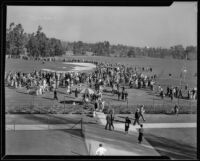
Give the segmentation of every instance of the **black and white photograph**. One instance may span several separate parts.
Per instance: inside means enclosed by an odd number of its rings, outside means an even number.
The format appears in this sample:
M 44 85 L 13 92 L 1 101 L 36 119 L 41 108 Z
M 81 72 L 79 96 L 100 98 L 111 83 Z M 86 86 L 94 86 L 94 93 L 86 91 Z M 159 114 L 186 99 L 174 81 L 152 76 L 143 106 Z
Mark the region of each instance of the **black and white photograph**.
M 14 156 L 97 156 L 161 157 L 165 157 L 171 160 L 190 159 L 197 160 L 197 50 L 197 1 L 188 1 L 178 2 L 175 1 L 169 6 L 90 6 L 6 5 L 6 30 L 5 57 L 4 85 L 5 95 L 5 109 L 5 155 Z

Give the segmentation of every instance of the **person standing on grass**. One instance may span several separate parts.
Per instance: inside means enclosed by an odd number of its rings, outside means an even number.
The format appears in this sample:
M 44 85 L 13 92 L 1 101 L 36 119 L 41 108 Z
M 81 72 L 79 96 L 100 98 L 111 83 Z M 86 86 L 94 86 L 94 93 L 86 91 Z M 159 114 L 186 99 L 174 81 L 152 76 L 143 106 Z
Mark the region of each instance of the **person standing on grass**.
M 129 126 L 130 122 L 131 124 L 131 119 L 130 121 L 129 117 L 126 117 L 125 122 L 125 134 L 128 134 Z
M 28 81 L 26 85 L 27 92 L 29 95 L 30 89 L 30 87 Z
M 75 92 L 75 96 L 77 99 L 78 95 L 78 89 L 76 87 Z
M 129 92 L 125 91 L 125 101 L 128 101 L 128 93 Z
M 58 100 L 56 88 L 54 91 L 54 101 L 55 99 Z
M 143 140 L 143 132 L 144 134 L 143 124 L 141 124 L 139 130 L 138 143 L 141 144 Z
M 118 97 L 118 102 L 120 99 L 121 93 L 118 89 L 117 93 Z
M 111 114 L 111 126 L 113 129 L 114 131 L 114 125 L 113 124 L 114 120 L 114 116 L 115 115 Z
M 111 114 L 109 112 L 106 117 L 106 124 L 105 128 L 107 131 L 107 126 L 109 126 L 109 130 L 111 130 Z
M 139 120 L 140 116 L 140 112 L 138 107 L 135 113 L 135 119 L 133 125 L 137 124 L 135 123 L 137 122 L 139 126 L 140 124 Z
M 104 148 L 102 144 L 99 144 L 99 147 L 96 152 L 96 155 L 100 156 L 104 156 L 107 150 Z
M 112 108 L 110 112 L 111 114 L 111 125 L 114 131 L 114 124 L 113 126 L 114 116 L 114 108 Z
M 175 104 L 174 108 L 174 112 L 178 117 L 179 108 L 177 104 Z

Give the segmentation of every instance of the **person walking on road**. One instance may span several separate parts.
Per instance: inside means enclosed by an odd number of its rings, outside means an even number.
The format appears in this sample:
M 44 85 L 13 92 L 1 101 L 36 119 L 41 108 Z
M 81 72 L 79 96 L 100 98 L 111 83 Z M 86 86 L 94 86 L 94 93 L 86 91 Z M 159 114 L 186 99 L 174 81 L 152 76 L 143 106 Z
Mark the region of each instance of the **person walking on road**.
M 55 99 L 58 100 L 56 88 L 54 91 L 54 101 Z
M 125 134 L 128 134 L 129 126 L 131 122 L 132 121 L 128 118 L 130 117 L 126 117 L 125 122 Z
M 112 108 L 110 114 L 111 112 L 111 126 L 113 129 L 114 131 L 114 124 L 113 126 L 114 116 L 114 108 Z
M 135 123 L 137 122 L 139 126 L 140 124 L 139 120 L 140 116 L 139 108 L 138 107 L 135 113 L 135 119 L 133 125 L 137 124 Z
M 96 151 L 96 155 L 100 156 L 104 156 L 107 150 L 104 148 L 102 144 L 99 144 L 99 146 L 97 150 Z
M 109 126 L 109 130 L 111 130 L 111 114 L 109 112 L 106 117 L 106 124 L 105 128 L 107 131 L 107 126 Z
M 143 132 L 144 134 L 143 124 L 141 124 L 139 130 L 138 142 L 140 145 L 143 140 Z
M 145 114 L 144 106 L 143 104 L 140 108 L 140 116 L 142 117 L 143 121 L 147 121 L 144 119 L 144 112 Z

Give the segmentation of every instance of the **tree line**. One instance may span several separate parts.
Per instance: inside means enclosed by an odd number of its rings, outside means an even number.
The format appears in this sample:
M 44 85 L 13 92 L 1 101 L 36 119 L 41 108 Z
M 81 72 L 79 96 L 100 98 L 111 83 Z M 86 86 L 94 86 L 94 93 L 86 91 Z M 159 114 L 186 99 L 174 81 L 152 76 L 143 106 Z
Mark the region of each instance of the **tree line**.
M 31 34 L 27 34 L 24 30 L 21 24 L 14 25 L 16 24 L 12 23 L 9 26 L 9 27 L 6 32 L 6 53 L 7 55 L 11 55 L 18 56 L 25 53 L 26 50 L 28 54 L 28 56 L 35 57 L 39 57 L 56 56 L 60 56 L 64 54 L 65 52 L 65 50 L 62 45 L 61 40 L 54 38 L 48 38 L 42 30 L 42 26 L 38 26 L 38 28 L 36 32 Z
M 86 55 L 88 51 L 94 54 L 92 55 L 101 56 L 106 56 L 129 57 L 137 57 L 144 56 L 160 58 L 164 58 L 169 57 L 177 59 L 197 59 L 197 46 L 188 46 L 184 48 L 182 45 L 176 45 L 169 48 L 140 47 L 136 47 L 119 44 L 117 45 L 112 45 L 107 41 L 100 42 L 94 43 L 85 43 L 81 41 L 70 42 L 62 41 L 58 39 L 54 38 L 48 38 L 42 30 L 42 26 L 38 26 L 37 32 L 30 34 L 26 33 L 23 28 L 21 24 L 17 24 L 11 23 L 8 28 L 6 32 L 6 54 L 11 55 L 16 55 L 24 54 L 26 48 L 29 56 L 37 57 L 58 56 L 64 55 L 66 51 L 72 51 L 74 55 Z
M 168 49 L 159 47 L 160 48 L 146 47 L 137 47 L 122 45 L 120 44 L 116 45 L 112 45 L 107 41 L 95 43 L 85 43 L 81 41 L 77 41 L 79 42 L 71 42 L 65 43 L 65 50 L 68 51 L 73 51 L 74 56 L 75 55 L 85 55 L 87 51 L 94 53 L 94 55 L 101 56 L 108 56 L 127 57 L 136 57 L 145 56 L 159 58 L 164 58 L 169 57 L 177 59 L 186 59 L 190 60 L 193 59 L 197 59 L 197 47 L 195 46 L 188 46 L 184 48 L 182 45 L 177 45 L 173 46 Z

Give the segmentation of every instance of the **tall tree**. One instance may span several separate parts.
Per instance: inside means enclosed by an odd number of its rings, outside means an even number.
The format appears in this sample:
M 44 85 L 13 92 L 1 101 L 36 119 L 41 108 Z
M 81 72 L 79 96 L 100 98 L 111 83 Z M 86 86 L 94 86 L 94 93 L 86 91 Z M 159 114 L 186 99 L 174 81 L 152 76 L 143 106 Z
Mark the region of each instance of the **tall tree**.
M 9 27 L 9 29 L 7 29 L 6 38 L 6 54 L 15 55 L 19 55 L 24 53 L 25 41 L 24 29 L 23 28 L 21 24 L 17 24 L 16 27 L 14 23 L 11 23 Z

